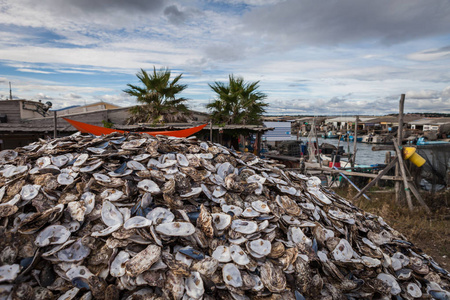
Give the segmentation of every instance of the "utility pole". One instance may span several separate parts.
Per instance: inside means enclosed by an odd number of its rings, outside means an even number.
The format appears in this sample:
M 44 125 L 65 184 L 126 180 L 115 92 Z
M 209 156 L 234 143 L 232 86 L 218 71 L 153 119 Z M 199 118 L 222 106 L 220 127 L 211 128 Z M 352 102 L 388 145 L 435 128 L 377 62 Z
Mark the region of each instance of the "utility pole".
M 12 97 L 12 93 L 11 82 L 9 82 L 10 92 L 10 100 L 14 99 Z

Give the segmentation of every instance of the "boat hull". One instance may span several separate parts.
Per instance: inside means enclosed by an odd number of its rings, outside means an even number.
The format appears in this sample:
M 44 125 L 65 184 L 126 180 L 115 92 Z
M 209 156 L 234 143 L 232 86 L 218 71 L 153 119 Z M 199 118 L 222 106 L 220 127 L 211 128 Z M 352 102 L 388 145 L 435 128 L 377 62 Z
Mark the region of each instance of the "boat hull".
M 81 132 L 85 133 L 89 133 L 95 135 L 107 135 L 113 133 L 121 133 L 123 134 L 131 132 L 126 131 L 108 128 L 93 125 L 73 120 L 65 118 L 62 118 L 69 123 L 74 127 Z M 156 131 L 138 132 L 140 133 L 144 133 L 155 136 L 156 135 L 163 135 L 182 138 L 187 137 L 198 132 L 204 128 L 208 124 L 204 124 L 199 126 L 189 128 L 181 130 L 171 131 Z

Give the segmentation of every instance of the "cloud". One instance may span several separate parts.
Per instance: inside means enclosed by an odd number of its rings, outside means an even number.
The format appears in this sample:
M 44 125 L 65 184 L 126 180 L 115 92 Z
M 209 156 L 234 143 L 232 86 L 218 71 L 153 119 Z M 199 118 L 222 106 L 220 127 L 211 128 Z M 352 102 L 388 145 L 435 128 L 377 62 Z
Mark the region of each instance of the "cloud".
M 18 69 L 17 70 L 17 71 L 24 72 L 32 73 L 45 74 L 53 74 L 54 72 L 45 71 L 33 69 L 24 68 L 20 68 Z
M 180 11 L 176 5 L 169 5 L 171 6 L 167 6 L 164 10 L 164 15 L 167 16 L 170 22 L 176 25 L 179 25 L 185 22 L 190 14 Z
M 356 1 L 352 0 L 330 1 L 302 0 L 288 0 L 276 5 L 259 7 L 252 10 L 244 16 L 242 30 L 246 30 L 260 36 L 265 40 L 271 39 L 275 43 L 283 45 L 339 45 L 357 42 L 374 40 L 386 44 L 395 44 L 416 39 L 450 33 L 450 3 L 446 0 L 425 1 L 419 0 L 411 0 L 406 2 L 401 0 L 362 0 Z
M 430 61 L 448 59 L 450 58 L 450 46 L 445 46 L 445 47 L 434 49 L 429 49 L 413 53 L 409 55 L 408 54 L 408 58 L 412 60 L 423 61 Z

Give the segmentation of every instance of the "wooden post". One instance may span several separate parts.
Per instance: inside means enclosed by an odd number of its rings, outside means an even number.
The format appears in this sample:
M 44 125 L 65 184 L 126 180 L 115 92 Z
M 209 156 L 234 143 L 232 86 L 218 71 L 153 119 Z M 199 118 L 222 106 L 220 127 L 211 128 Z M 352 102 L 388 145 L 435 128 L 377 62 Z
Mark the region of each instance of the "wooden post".
M 399 109 L 398 126 L 397 139 L 397 143 L 398 145 L 402 145 L 403 124 L 403 112 L 404 108 L 405 94 L 401 94 L 401 96 L 399 104 Z M 401 204 L 400 203 L 403 198 L 403 190 L 401 187 L 401 182 L 396 182 L 395 187 L 396 200 L 397 204 Z M 395 176 L 399 176 L 399 165 L 397 165 L 395 171 Z M 407 185 L 404 187 L 407 188 Z
M 351 162 L 351 167 L 355 167 L 354 166 L 356 163 L 357 142 L 357 135 L 358 121 L 358 117 L 357 115 L 355 121 L 354 138 L 354 145 L 353 154 Z
M 57 111 L 54 111 L 54 138 L 58 137 L 57 136 Z
M 410 210 L 411 212 L 413 209 L 412 201 L 411 197 L 407 179 L 406 174 L 404 163 L 401 151 L 399 147 L 398 143 L 394 138 L 393 140 L 398 159 L 398 163 L 401 175 L 403 178 L 404 189 L 406 194 L 407 203 Z
M 213 137 L 212 124 L 212 120 L 210 120 L 210 140 L 211 144 L 213 141 Z
M 317 135 L 316 126 L 315 117 L 313 121 L 314 130 L 316 142 L 317 149 L 316 147 L 317 153 L 317 157 L 319 164 L 320 167 L 322 167 L 322 164 L 320 156 L 319 147 L 318 139 Z
M 340 141 L 341 137 L 340 133 L 338 136 L 338 141 L 336 153 L 333 158 L 332 164 L 332 168 L 333 166 L 334 168 L 335 160 L 338 154 Z

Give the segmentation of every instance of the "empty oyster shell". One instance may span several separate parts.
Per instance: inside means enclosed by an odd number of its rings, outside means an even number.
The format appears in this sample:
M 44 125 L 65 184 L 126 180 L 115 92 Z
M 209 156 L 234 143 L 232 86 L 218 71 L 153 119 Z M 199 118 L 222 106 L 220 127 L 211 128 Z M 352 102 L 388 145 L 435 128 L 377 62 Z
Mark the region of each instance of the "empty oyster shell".
M 57 256 L 60 261 L 67 262 L 75 262 L 80 261 L 86 258 L 90 253 L 91 249 L 83 244 L 81 239 L 79 239 L 74 243 L 72 244 L 68 247 L 64 249 L 59 251 L 57 254 Z
M 186 294 L 193 299 L 200 299 L 203 295 L 205 291 L 204 288 L 203 281 L 199 273 L 199 272 L 192 271 L 190 276 L 186 279 L 185 284 L 186 290 Z
M 127 220 L 123 225 L 124 229 L 140 228 L 145 227 L 152 225 L 153 222 L 150 220 L 144 217 L 139 216 L 135 216 Z
M 147 214 L 146 218 L 150 220 L 155 224 L 167 223 L 172 222 L 175 218 L 174 214 L 168 209 L 161 207 L 156 207 Z
M 166 222 L 168 223 L 163 223 L 156 226 L 155 229 L 157 232 L 168 236 L 187 236 L 191 235 L 195 232 L 195 228 L 191 223 L 183 222 Z
M 145 180 L 140 181 L 137 186 L 141 189 L 152 194 L 156 194 L 160 193 L 160 189 L 158 185 L 153 181 L 149 179 L 145 179 Z
M 126 271 L 125 264 L 130 258 L 130 254 L 128 252 L 124 251 L 120 251 L 116 256 L 112 262 L 111 264 L 111 268 L 109 269 L 109 273 L 114 277 L 120 277 L 124 275 Z
M 239 265 L 246 265 L 250 263 L 250 260 L 247 255 L 242 249 L 240 246 L 234 244 L 229 247 L 231 257 L 234 262 Z
M 223 266 L 222 271 L 223 279 L 225 283 L 226 284 L 231 286 L 237 288 L 241 287 L 243 285 L 243 281 L 239 270 L 236 266 L 236 265 L 232 263 L 228 263 Z
M 18 264 L 15 264 L 11 265 L 6 265 L 0 266 L 0 282 L 10 282 L 17 278 L 18 275 L 21 269 L 20 265 Z
M 218 246 L 214 251 L 213 250 L 212 257 L 218 261 L 223 263 L 226 262 L 230 262 L 232 258 L 231 259 L 231 255 L 229 247 L 221 245 L 222 246 Z
M 254 240 L 247 243 L 247 248 L 252 256 L 256 257 L 257 258 L 261 258 L 270 254 L 271 250 L 271 242 L 263 239 L 256 239 L 258 240 Z
M 42 247 L 53 244 L 62 244 L 68 240 L 71 234 L 71 232 L 65 227 L 61 225 L 50 225 L 40 232 L 37 236 L 35 240 L 35 242 L 36 246 L 41 247 Z
M 347 240 L 345 239 L 341 239 L 338 244 L 332 252 L 332 254 L 335 260 L 340 261 L 347 261 L 351 259 L 353 255 L 353 250 L 351 246 Z
M 377 279 L 381 280 L 382 281 L 388 285 L 391 289 L 391 293 L 392 295 L 396 295 L 400 293 L 401 291 L 401 289 L 399 285 L 394 276 L 385 273 L 381 273 L 377 275 Z
M 213 213 L 212 216 L 212 223 L 215 229 L 220 231 L 224 230 L 229 227 L 231 223 L 231 219 L 232 219 L 230 215 L 222 213 Z
M 239 232 L 245 234 L 251 234 L 257 231 L 258 227 L 257 223 L 252 221 L 246 221 L 238 219 L 232 221 L 231 228 L 232 229 L 237 232 Z

